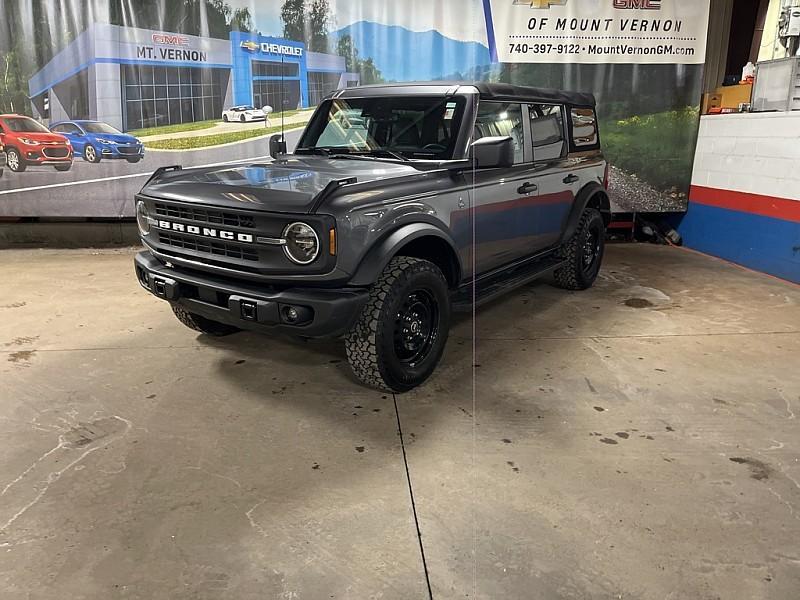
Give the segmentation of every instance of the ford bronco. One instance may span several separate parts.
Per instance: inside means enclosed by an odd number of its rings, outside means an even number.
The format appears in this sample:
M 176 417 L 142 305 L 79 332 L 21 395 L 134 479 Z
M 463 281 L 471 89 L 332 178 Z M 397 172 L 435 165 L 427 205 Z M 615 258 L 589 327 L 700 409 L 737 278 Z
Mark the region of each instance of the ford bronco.
M 177 318 L 189 328 L 211 335 L 226 335 L 242 329 L 287 333 L 307 338 L 343 336 L 350 365 L 360 382 L 384 390 L 403 393 L 429 378 L 443 354 L 453 309 L 469 309 L 545 274 L 563 289 L 580 290 L 593 285 L 603 258 L 605 230 L 611 218 L 607 184 L 608 169 L 601 150 L 593 95 L 489 83 L 426 83 L 367 86 L 333 92 L 316 110 L 291 155 L 286 153 L 286 140 L 278 134 L 269 140 L 272 162 L 184 170 L 177 166 L 158 169 L 136 197 L 136 216 L 145 250 L 134 259 L 140 285 L 170 303 Z

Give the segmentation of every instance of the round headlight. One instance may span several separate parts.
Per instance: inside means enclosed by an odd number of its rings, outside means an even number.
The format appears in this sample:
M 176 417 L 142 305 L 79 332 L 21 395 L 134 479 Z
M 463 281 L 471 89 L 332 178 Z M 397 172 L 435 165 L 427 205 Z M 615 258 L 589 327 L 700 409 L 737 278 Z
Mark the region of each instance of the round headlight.
M 301 222 L 288 224 L 283 233 L 283 237 L 285 240 L 284 251 L 289 259 L 298 264 L 304 265 L 313 262 L 318 256 L 320 247 L 319 243 L 319 239 L 313 228 L 306 224 Z
M 137 225 L 142 236 L 149 234 L 150 230 L 150 222 L 149 217 L 145 203 L 141 200 L 137 202 L 136 209 L 136 213 Z

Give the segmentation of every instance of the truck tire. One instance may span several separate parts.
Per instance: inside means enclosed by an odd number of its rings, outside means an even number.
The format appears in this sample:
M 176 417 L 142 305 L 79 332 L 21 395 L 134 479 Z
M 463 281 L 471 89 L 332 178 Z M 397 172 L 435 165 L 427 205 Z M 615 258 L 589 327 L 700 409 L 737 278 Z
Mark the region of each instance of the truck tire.
M 175 315 L 179 321 L 189 328 L 211 336 L 220 337 L 229 335 L 240 330 L 230 325 L 214 321 L 188 311 L 179 305 L 171 303 L 171 307 Z
M 561 257 L 566 259 L 566 264 L 554 272 L 555 283 L 559 287 L 570 290 L 582 290 L 587 289 L 593 285 L 599 272 L 603 257 L 605 241 L 605 223 L 599 211 L 593 208 L 587 208 L 582 215 L 575 233 L 562 247 L 559 253 Z
M 423 383 L 433 372 L 441 358 L 449 332 L 451 307 L 447 282 L 440 269 L 431 262 L 417 258 L 400 256 L 392 259 L 370 291 L 369 299 L 358 319 L 345 338 L 348 359 L 355 376 L 366 385 L 388 392 L 405 392 Z

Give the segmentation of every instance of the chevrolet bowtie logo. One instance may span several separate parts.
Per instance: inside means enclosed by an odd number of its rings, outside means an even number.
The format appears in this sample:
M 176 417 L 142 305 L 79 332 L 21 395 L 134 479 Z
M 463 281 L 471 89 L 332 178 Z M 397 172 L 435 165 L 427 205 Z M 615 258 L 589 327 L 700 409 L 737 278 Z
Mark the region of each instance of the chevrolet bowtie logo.
M 558 5 L 562 6 L 567 4 L 567 0 L 514 0 L 514 5 L 528 5 L 532 8 L 537 9 L 549 9 L 551 6 Z
M 240 47 L 251 52 L 257 51 L 260 47 L 258 43 L 249 40 L 247 41 L 241 41 Z

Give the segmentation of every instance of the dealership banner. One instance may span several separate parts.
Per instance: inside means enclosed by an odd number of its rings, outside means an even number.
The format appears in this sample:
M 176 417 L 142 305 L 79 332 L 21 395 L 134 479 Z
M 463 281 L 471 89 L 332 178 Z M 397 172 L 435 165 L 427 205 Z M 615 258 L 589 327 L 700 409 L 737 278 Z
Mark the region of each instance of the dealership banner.
M 489 50 L 502 63 L 556 63 L 703 64 L 705 60 L 706 42 L 710 5 L 709 0 L 485 0 Z
M 709 0 L 404 0 L 139 0 L 130 3 L 105 0 L 62 0 L 58 2 L 5 1 L 0 4 L 0 143 L 5 149 L 7 165 L 0 167 L 0 218 L 133 218 L 133 197 L 157 168 L 178 165 L 187 168 L 269 162 L 268 136 L 284 129 L 291 150 L 320 101 L 337 89 L 366 84 L 432 80 L 489 81 L 594 93 L 597 98 L 601 143 L 610 164 L 610 189 L 615 212 L 669 212 L 686 210 L 698 124 Z

